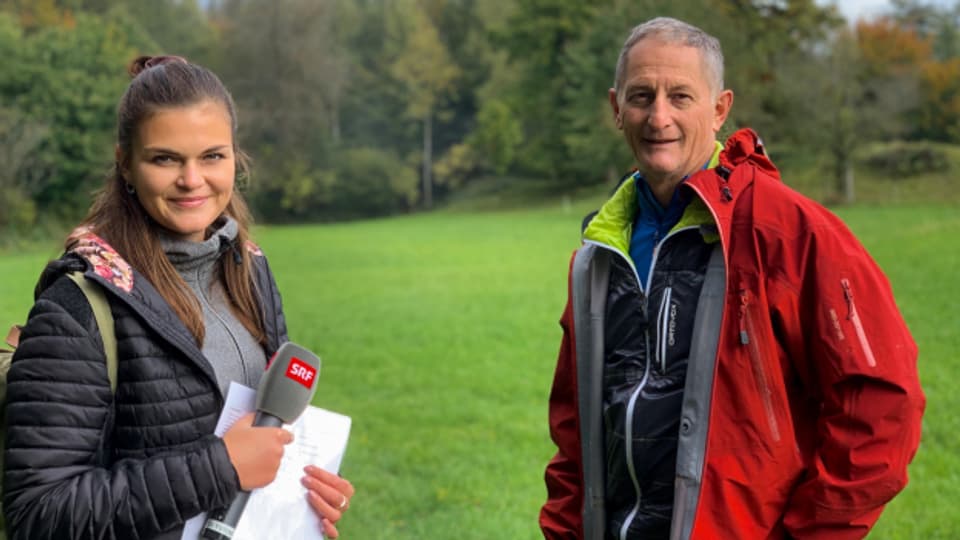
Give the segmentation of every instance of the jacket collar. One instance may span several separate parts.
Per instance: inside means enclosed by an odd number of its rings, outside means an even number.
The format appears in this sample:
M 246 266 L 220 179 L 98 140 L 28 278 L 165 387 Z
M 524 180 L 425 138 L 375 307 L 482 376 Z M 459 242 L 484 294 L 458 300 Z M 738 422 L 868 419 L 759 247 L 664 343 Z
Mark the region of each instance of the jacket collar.
M 619 187 L 613 195 L 601 208 L 584 230 L 582 240 L 607 245 L 625 254 L 629 253 L 630 240 L 638 206 L 637 197 L 637 186 L 632 173 Z M 699 225 L 711 222 L 710 213 L 699 199 L 694 198 L 687 206 L 682 216 L 673 229 L 696 224 Z M 678 189 L 689 180 L 715 168 L 721 161 L 720 155 L 724 147 L 717 141 L 713 155 L 704 169 L 685 179 Z
M 716 167 L 696 173 L 685 182 L 686 189 L 692 189 L 705 204 L 712 215 L 726 246 L 729 241 L 729 236 L 734 208 L 739 204 L 741 195 L 753 184 L 756 178 L 761 176 L 780 181 L 780 173 L 767 156 L 762 141 L 752 129 L 745 128 L 737 131 L 727 140 L 719 157 L 719 163 Z
M 55 261 L 45 270 L 37 289 L 36 295 L 60 274 L 66 271 L 74 271 L 83 268 L 85 277 L 101 285 L 105 291 L 123 302 L 167 341 L 192 360 L 213 382 L 213 387 L 218 388 L 213 370 L 190 332 L 168 304 L 150 282 L 127 262 L 119 254 L 109 243 L 88 228 L 78 228 L 67 238 L 71 248 L 59 261 Z M 263 254 L 255 244 L 247 241 L 246 248 L 255 258 L 261 258 Z M 261 271 L 260 265 L 255 262 L 254 267 L 257 272 Z

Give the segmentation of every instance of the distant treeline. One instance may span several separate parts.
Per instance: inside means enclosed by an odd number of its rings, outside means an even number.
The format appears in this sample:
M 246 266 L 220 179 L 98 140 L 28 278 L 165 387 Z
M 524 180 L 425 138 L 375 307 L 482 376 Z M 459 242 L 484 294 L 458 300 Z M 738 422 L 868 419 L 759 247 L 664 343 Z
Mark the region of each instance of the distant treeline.
M 893 0 L 889 14 L 853 24 L 811 0 L 209 0 L 0 0 L 0 231 L 30 231 L 41 214 L 75 220 L 112 165 L 115 106 L 128 81 L 124 67 L 139 54 L 180 54 L 214 69 L 232 91 L 239 105 L 242 147 L 254 157 L 254 174 L 244 187 L 260 219 L 274 222 L 348 219 L 428 208 L 471 183 L 493 176 L 549 180 L 560 189 L 609 181 L 630 167 L 632 159 L 614 127 L 606 96 L 621 43 L 632 26 L 656 15 L 678 16 L 720 37 L 726 54 L 726 85 L 737 93 L 728 130 L 747 125 L 792 154 L 827 156 L 837 193 L 843 195 L 855 149 L 869 142 L 898 140 L 960 143 L 960 2 L 948 9 L 910 0 Z

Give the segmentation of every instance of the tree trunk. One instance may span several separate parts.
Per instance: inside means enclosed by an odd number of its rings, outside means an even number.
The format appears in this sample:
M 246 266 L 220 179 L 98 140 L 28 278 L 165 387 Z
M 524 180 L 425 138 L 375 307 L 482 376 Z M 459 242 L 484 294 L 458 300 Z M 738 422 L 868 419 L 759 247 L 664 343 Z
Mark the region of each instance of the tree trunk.
M 335 146 L 339 146 L 341 135 L 341 131 L 339 109 L 339 100 L 335 100 L 330 109 L 331 138 Z
M 855 180 L 852 159 L 848 157 L 845 161 L 844 166 L 844 199 L 846 204 L 853 204 L 855 201 Z
M 423 138 L 423 159 L 422 180 L 423 202 L 424 208 L 430 210 L 432 207 L 432 111 L 428 110 L 424 117 Z

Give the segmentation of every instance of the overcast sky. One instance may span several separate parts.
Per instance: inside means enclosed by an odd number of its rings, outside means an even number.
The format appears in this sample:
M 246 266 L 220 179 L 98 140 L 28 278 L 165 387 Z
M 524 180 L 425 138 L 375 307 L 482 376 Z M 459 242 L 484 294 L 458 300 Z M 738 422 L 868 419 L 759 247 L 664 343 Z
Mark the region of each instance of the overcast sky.
M 888 0 L 817 0 L 817 2 L 824 5 L 831 4 L 838 5 L 841 12 L 846 18 L 852 22 L 859 18 L 870 18 L 889 10 L 890 4 Z M 923 3 L 947 7 L 953 5 L 957 0 L 928 0 Z

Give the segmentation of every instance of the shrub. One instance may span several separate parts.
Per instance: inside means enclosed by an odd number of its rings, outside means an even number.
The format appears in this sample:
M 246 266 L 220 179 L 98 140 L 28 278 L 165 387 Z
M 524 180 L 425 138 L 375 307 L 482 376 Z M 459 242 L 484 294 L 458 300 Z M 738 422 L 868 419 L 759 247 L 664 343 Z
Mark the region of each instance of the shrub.
M 912 144 L 910 145 L 894 145 L 885 147 L 866 157 L 864 161 L 865 165 L 879 173 L 892 178 L 903 178 L 928 173 L 949 171 L 950 165 L 946 152 L 932 145 L 926 144 Z
M 356 148 L 345 150 L 335 157 L 334 169 L 335 177 L 332 187 L 330 206 L 326 210 L 328 218 L 347 218 L 366 217 L 390 214 L 409 209 L 418 198 L 418 176 L 414 169 L 403 163 L 391 152 L 370 148 Z

